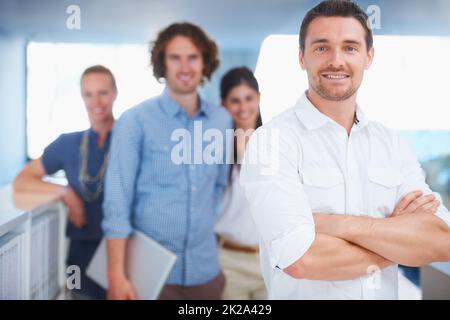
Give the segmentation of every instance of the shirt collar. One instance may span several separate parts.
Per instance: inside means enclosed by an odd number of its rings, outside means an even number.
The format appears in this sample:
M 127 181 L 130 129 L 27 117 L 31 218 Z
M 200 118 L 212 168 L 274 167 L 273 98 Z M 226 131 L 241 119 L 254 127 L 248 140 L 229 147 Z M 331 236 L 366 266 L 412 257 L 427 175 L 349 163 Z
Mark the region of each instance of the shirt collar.
M 308 130 L 312 130 L 317 129 L 329 123 L 337 124 L 335 121 L 319 111 L 311 102 L 308 98 L 306 92 L 302 96 L 298 101 L 295 107 L 295 111 L 298 118 L 304 125 Z M 367 118 L 359 106 L 357 104 L 356 113 L 356 119 L 355 124 L 352 130 L 359 130 L 363 128 L 368 122 Z
M 163 91 L 160 97 L 160 99 L 162 107 L 167 114 L 172 117 L 175 117 L 183 111 L 183 108 L 169 95 L 167 87 L 163 90 Z M 198 111 L 197 114 L 209 116 L 210 115 L 210 111 L 209 106 L 205 100 L 198 94 L 199 98 L 200 106 Z
M 356 114 L 356 119 L 358 120 L 355 124 L 353 128 L 353 131 L 357 131 L 362 129 L 363 128 L 367 125 L 369 121 L 367 117 L 361 108 L 357 105 Z
M 98 133 L 94 131 L 92 127 L 91 126 L 88 130 L 89 134 L 90 142 L 91 140 L 92 141 L 94 146 L 98 149 L 100 149 L 97 142 L 98 140 Z M 110 141 L 112 132 L 112 129 L 108 134 L 103 147 L 102 150 L 108 150 L 109 148 Z M 90 145 L 92 145 L 91 142 L 90 143 Z

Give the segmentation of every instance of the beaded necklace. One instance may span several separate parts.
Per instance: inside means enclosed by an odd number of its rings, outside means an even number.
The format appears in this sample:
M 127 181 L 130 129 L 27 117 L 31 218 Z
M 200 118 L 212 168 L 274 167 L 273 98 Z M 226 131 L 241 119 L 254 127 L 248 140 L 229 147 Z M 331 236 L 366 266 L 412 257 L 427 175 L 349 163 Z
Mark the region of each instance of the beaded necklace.
M 80 145 L 79 152 L 80 168 L 78 177 L 79 181 L 81 194 L 83 199 L 88 202 L 92 202 L 96 200 L 100 196 L 103 191 L 103 179 L 106 169 L 108 158 L 109 151 L 105 153 L 104 157 L 103 162 L 97 175 L 93 177 L 89 175 L 88 169 L 89 149 L 89 130 L 84 132 Z M 87 184 L 94 184 L 97 183 L 96 191 L 92 192 L 88 187 Z

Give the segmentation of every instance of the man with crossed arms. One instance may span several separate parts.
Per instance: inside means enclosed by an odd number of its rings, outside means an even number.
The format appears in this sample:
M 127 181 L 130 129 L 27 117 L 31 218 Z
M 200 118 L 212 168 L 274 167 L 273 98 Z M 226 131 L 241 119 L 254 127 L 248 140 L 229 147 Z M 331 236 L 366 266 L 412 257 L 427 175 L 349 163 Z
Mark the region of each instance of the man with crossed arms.
M 432 262 L 450 260 L 450 214 L 432 193 L 425 181 L 421 168 L 412 151 L 396 132 L 368 119 L 356 103 L 357 91 L 362 81 L 364 70 L 368 69 L 374 57 L 372 34 L 366 23 L 367 14 L 350 1 L 327 0 L 323 2 L 307 13 L 300 31 L 300 66 L 308 73 L 309 89 L 294 106 L 258 130 L 252 137 L 247 148 L 241 179 L 260 236 L 261 266 L 270 299 L 398 299 L 398 265 L 419 266 Z M 274 136 L 278 137 L 276 147 L 272 141 Z

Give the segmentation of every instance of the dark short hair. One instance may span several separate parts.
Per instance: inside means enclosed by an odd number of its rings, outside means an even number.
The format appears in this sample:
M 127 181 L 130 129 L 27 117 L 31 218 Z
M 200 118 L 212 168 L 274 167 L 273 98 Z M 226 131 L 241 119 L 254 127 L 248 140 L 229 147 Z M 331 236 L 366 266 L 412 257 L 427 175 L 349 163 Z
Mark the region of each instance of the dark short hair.
M 237 67 L 229 70 L 222 78 L 220 84 L 220 95 L 222 100 L 224 100 L 233 88 L 242 84 L 245 84 L 259 93 L 259 86 L 257 81 L 252 71 L 248 67 L 242 66 L 244 67 Z
M 204 65 L 203 74 L 208 80 L 219 65 L 219 54 L 217 45 L 201 28 L 191 23 L 184 22 L 182 23 L 175 23 L 160 31 L 155 41 L 150 44 L 151 62 L 153 69 L 153 74 L 158 81 L 165 76 L 166 71 L 165 60 L 165 50 L 170 40 L 177 36 L 183 36 L 189 38 L 197 48 L 201 51 Z
M 305 41 L 308 29 L 309 26 L 314 19 L 321 17 L 351 17 L 358 20 L 364 29 L 366 34 L 365 38 L 368 51 L 373 47 L 373 38 L 372 31 L 368 25 L 368 15 L 356 4 L 349 0 L 327 0 L 320 3 L 309 11 L 307 13 L 302 22 L 299 34 L 299 42 L 301 50 L 305 51 Z
M 96 73 L 98 73 L 106 75 L 110 77 L 111 83 L 112 86 L 115 92 L 117 92 L 117 88 L 115 78 L 112 72 L 107 68 L 101 65 L 94 65 L 84 70 L 84 71 L 81 76 L 80 80 L 80 84 L 85 76 L 89 74 Z

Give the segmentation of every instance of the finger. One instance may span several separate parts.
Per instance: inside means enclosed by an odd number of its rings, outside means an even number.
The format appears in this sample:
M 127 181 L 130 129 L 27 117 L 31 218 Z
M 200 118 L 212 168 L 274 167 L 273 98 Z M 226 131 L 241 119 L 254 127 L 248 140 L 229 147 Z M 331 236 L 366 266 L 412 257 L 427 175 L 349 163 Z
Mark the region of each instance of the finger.
M 81 220 L 81 224 L 82 226 L 86 225 L 87 221 L 86 223 L 86 219 L 85 216 L 82 216 Z
M 413 201 L 406 209 L 406 211 L 411 212 L 415 212 L 421 207 L 426 204 L 431 203 L 435 200 L 435 196 L 432 194 L 424 196 L 423 196 Z
M 437 213 L 437 210 L 440 205 L 440 201 L 436 200 L 423 206 L 416 210 L 416 212 L 420 213 L 435 214 Z
M 436 200 L 432 203 L 434 203 L 431 209 L 430 209 L 434 215 L 435 214 L 436 214 L 440 205 L 441 205 L 440 201 Z
M 72 215 L 69 214 L 68 219 L 70 223 L 75 224 L 75 221 Z
M 82 225 L 84 225 L 86 223 L 86 219 L 84 215 L 79 215 L 78 218 L 79 223 Z
M 77 215 L 72 212 L 69 216 L 70 221 L 75 225 L 79 224 L 78 223 L 78 219 Z
M 76 216 L 74 218 L 74 223 L 77 228 L 81 228 L 82 227 L 84 223 L 83 222 L 82 217 Z
M 422 195 L 422 191 L 413 191 L 415 192 L 411 192 L 404 196 L 398 204 L 395 209 L 395 211 L 402 211 L 412 202 Z
M 84 221 L 80 220 L 78 222 L 78 228 L 82 228 L 86 223 Z
M 440 205 L 440 204 L 439 200 L 435 199 L 433 199 L 433 200 L 421 206 L 421 208 L 426 208 L 428 209 L 432 207 L 433 206 Z
M 137 300 L 137 296 L 133 288 L 130 288 L 129 295 L 129 299 L 132 300 Z
M 425 210 L 428 211 L 432 209 L 435 204 L 434 205 L 434 201 L 430 203 L 428 203 L 420 207 L 421 210 Z
M 77 212 L 72 214 L 72 218 L 76 224 L 77 227 L 82 227 L 86 222 L 86 220 L 85 215 L 78 210 L 79 211 L 75 211 Z

